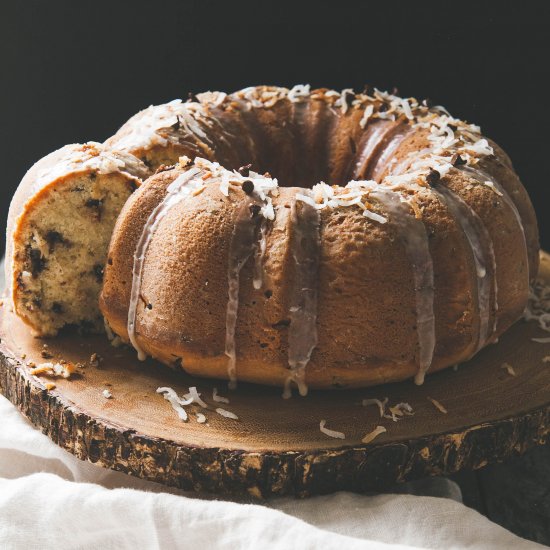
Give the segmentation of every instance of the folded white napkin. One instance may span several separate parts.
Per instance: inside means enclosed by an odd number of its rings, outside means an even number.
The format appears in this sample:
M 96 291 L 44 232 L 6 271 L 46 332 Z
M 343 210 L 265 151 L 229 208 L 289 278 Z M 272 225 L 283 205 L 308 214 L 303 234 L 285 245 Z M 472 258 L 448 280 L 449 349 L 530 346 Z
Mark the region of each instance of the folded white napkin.
M 304 500 L 280 499 L 269 501 L 264 506 L 198 498 L 82 462 L 58 447 L 36 429 L 4 398 L 0 396 L 0 549 L 84 549 L 103 550 L 184 548 L 211 549 L 336 549 L 421 548 L 513 549 L 542 548 L 536 544 L 522 540 L 478 513 L 451 499 L 405 495 L 364 496 L 344 493 Z

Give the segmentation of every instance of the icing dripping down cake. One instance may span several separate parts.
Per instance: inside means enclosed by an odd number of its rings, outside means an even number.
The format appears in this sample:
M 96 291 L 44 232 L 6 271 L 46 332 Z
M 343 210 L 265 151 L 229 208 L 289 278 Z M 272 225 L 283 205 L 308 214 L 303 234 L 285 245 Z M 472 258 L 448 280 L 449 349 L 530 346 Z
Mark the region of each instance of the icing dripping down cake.
M 280 385 L 288 396 L 294 386 L 304 395 L 311 388 L 359 387 L 412 378 L 421 384 L 425 375 L 464 361 L 495 340 L 522 315 L 538 268 L 538 233 L 533 207 L 506 154 L 493 142 L 481 135 L 479 127 L 452 117 L 444 108 L 370 89 L 360 93 L 299 87 L 253 87 L 231 94 L 212 92 L 146 109 L 129 120 L 102 148 L 128 160 L 109 174 L 143 184 L 116 203 L 106 220 L 88 219 L 83 230 L 101 225 L 110 238 L 89 246 L 92 269 L 107 258 L 99 306 L 111 332 L 136 349 L 141 359 L 150 356 L 195 375 Z M 43 212 L 34 214 L 28 205 L 39 200 L 28 190 L 27 202 L 20 200 L 7 233 L 13 250 L 10 266 L 15 310 L 40 334 L 53 334 L 65 324 L 83 322 L 77 315 L 66 317 L 64 299 L 53 300 L 59 281 L 48 271 L 48 265 L 76 278 L 77 267 L 61 257 L 62 242 L 79 242 L 68 226 L 53 247 L 44 238 Z M 68 192 L 52 174 L 45 176 L 51 189 L 58 188 L 60 212 Z M 70 301 L 72 292 L 97 296 L 98 288 L 83 281 L 64 296 Z M 67 204 L 64 213 L 70 220 L 74 207 Z M 90 304 L 95 320 L 100 312 Z

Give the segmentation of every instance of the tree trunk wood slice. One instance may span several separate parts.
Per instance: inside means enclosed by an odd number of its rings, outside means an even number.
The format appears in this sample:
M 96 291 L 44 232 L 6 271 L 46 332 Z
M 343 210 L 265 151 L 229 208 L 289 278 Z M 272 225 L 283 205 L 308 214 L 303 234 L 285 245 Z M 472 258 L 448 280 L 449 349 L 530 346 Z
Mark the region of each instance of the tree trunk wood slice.
M 282 389 L 243 384 L 234 392 L 227 391 L 225 382 L 194 378 L 172 371 L 152 361 L 140 363 L 131 349 L 112 347 L 104 336 L 84 337 L 69 333 L 49 341 L 33 338 L 27 328 L 5 306 L 0 309 L 0 391 L 57 444 L 84 461 L 185 490 L 239 496 L 297 495 L 301 497 L 343 490 L 360 492 L 385 490 L 397 482 L 433 475 L 449 474 L 464 469 L 478 469 L 548 441 L 550 429 L 550 365 L 541 360 L 550 354 L 550 344 L 533 343 L 530 338 L 548 336 L 533 322 L 519 321 L 495 344 L 455 371 L 451 369 L 428 376 L 423 386 L 415 386 L 412 381 L 359 390 L 311 392 L 307 398 L 281 399 Z M 173 387 L 180 396 L 187 393 L 189 386 L 196 386 L 210 406 L 209 410 L 188 406 L 189 422 L 183 423 L 167 401 L 155 391 L 162 386 Z M 38 364 L 62 359 L 86 365 L 68 380 L 31 376 L 28 362 Z M 380 417 L 376 406 L 362 407 L 362 398 L 388 398 L 391 405 L 407 401 L 416 413 L 397 422 Z M 328 428 L 346 433 L 346 440 L 331 438 L 319 431 L 319 422 L 326 419 Z M 541 253 L 541 278 L 550 283 L 550 255 Z M 380 424 L 388 430 L 366 446 L 361 439 Z M 214 386 L 230 399 L 230 404 L 214 403 L 211 396 Z M 231 420 L 214 413 L 218 406 L 238 414 L 239 420 Z M 443 415 L 427 398 L 437 399 L 449 412 Z M 207 415 L 207 424 L 196 423 L 195 411 Z M 104 357 L 97 367 L 89 363 L 93 353 Z M 506 362 L 513 366 L 517 376 L 510 375 L 501 365 Z M 45 342 L 53 358 L 41 357 Z M 48 382 L 57 384 L 54 390 L 45 390 Z M 113 396 L 109 400 L 102 393 L 107 389 Z

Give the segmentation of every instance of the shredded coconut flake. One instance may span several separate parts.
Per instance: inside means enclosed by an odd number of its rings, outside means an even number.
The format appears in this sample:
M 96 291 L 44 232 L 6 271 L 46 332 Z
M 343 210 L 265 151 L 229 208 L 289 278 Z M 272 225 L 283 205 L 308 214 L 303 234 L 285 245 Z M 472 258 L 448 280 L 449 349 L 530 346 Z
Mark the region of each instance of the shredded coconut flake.
M 215 388 L 213 388 L 213 394 L 212 398 L 214 402 L 229 404 L 230 402 L 228 398 L 218 395 L 218 390 L 215 386 Z
M 499 196 L 503 196 L 503 193 L 495 186 L 494 182 L 490 181 L 483 181 L 484 185 L 490 188 L 493 192 Z
M 382 426 L 379 425 L 371 432 L 365 435 L 362 440 L 362 443 L 367 444 L 371 442 L 377 437 L 381 434 L 387 432 L 386 428 Z
M 385 408 L 388 402 L 388 397 L 386 397 L 382 400 L 381 400 L 374 398 L 363 399 L 362 404 L 364 406 L 375 405 L 379 408 L 380 418 L 384 417 L 385 413 Z
M 185 398 L 198 405 L 203 408 L 208 408 L 208 404 L 204 402 L 201 398 L 201 394 L 198 392 L 196 387 L 190 387 L 189 389 L 189 393 L 185 395 Z
M 106 390 L 103 390 L 102 394 L 105 399 L 110 399 L 112 398 L 112 394 L 109 390 L 105 389 Z
M 448 413 L 447 409 L 438 401 L 430 397 L 427 397 L 427 398 L 441 413 L 446 414 Z
M 512 376 L 516 376 L 516 373 L 514 369 L 509 363 L 506 362 L 501 365 L 502 370 L 503 369 L 506 370 L 508 374 Z
M 237 420 L 239 419 L 237 415 L 232 412 L 226 410 L 222 408 L 216 408 L 216 413 L 226 418 Z
M 169 401 L 173 408 L 177 413 L 179 418 L 184 422 L 188 422 L 188 415 L 183 406 L 191 404 L 192 400 L 185 400 L 178 397 L 176 392 L 172 388 L 166 387 L 161 387 L 157 389 L 157 393 L 162 394 L 165 400 Z
M 196 417 L 197 423 L 203 424 L 206 423 L 207 419 L 205 415 L 201 413 L 196 413 Z
M 550 343 L 550 337 L 545 337 L 541 338 L 531 338 L 532 341 L 543 344 Z
M 340 439 L 344 439 L 346 438 L 344 433 L 326 428 L 326 420 L 321 420 L 320 423 L 320 431 L 326 435 L 330 437 Z
M 405 416 L 410 416 L 414 415 L 412 407 L 407 403 L 399 403 L 394 406 L 389 407 L 390 414 L 383 415 L 385 418 L 389 418 L 393 421 L 396 422 Z

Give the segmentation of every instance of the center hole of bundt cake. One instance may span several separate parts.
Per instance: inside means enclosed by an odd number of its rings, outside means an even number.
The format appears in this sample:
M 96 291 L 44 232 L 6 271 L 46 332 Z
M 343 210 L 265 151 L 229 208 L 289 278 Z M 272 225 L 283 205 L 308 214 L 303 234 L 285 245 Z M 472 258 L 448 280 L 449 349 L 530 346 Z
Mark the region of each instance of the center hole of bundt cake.
M 375 121 L 362 132 L 339 130 L 338 135 L 334 135 L 334 130 L 327 129 L 310 135 L 304 130 L 297 135 L 290 131 L 281 135 L 273 134 L 256 149 L 255 159 L 250 161 L 251 169 L 260 173 L 269 173 L 271 177 L 277 178 L 280 187 L 292 187 L 311 188 L 320 182 L 332 185 L 345 186 L 350 180 L 381 180 L 389 163 L 410 130 L 408 124 L 398 121 Z

